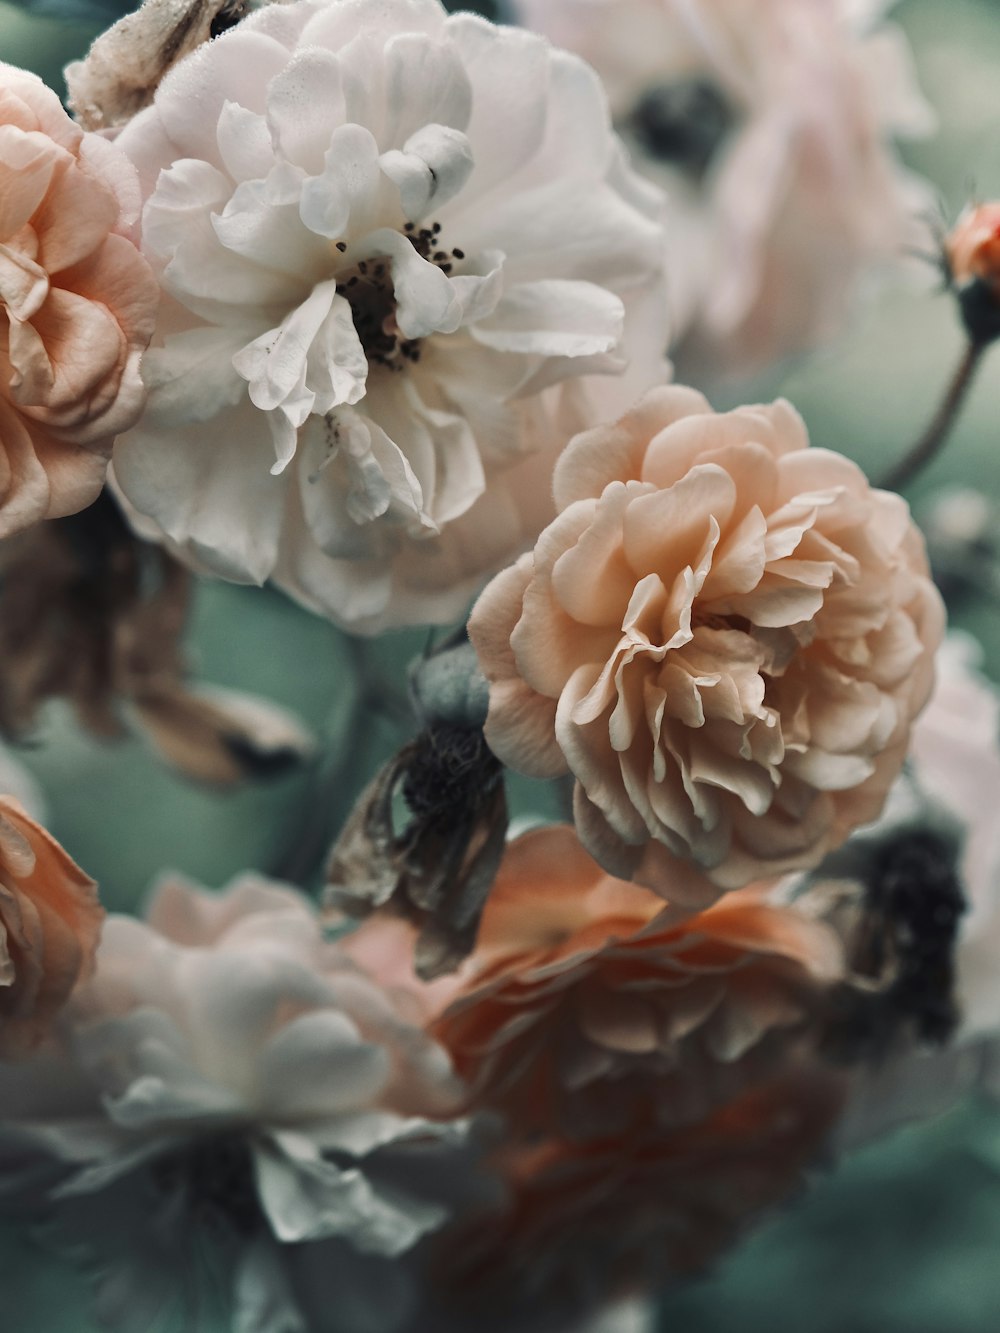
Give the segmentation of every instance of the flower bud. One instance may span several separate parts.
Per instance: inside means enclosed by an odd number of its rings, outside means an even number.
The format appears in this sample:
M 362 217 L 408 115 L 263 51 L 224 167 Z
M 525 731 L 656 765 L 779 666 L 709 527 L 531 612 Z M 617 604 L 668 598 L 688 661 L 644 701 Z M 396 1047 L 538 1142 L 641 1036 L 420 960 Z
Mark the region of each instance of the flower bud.
M 944 242 L 945 263 L 958 298 L 963 321 L 970 338 L 976 343 L 986 343 L 1000 337 L 1000 201 L 966 208 Z

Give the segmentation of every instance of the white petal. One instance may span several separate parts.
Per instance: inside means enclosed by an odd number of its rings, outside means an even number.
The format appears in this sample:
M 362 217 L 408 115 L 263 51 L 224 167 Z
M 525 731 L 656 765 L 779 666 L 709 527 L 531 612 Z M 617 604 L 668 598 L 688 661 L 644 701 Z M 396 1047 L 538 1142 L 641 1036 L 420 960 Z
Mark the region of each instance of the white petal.
M 397 1256 L 412 1247 L 423 1235 L 439 1226 L 447 1218 L 447 1211 L 440 1205 L 395 1194 L 390 1198 L 380 1194 L 359 1169 L 343 1169 L 319 1157 L 292 1159 L 273 1142 L 264 1141 L 254 1145 L 253 1159 L 259 1197 L 277 1238 L 287 1243 L 344 1236 L 363 1252 Z
M 154 520 L 168 538 L 214 573 L 241 582 L 264 583 L 274 566 L 282 515 L 284 482 L 270 475 L 273 447 L 264 416 L 247 401 L 204 424 L 191 424 L 165 439 L 159 432 L 137 429 L 117 441 L 113 473 L 125 495 L 142 514 Z
M 403 211 L 409 220 L 418 221 L 433 208 L 439 207 L 458 194 L 468 179 L 473 167 L 473 155 L 468 139 L 459 131 L 443 125 L 426 125 L 408 139 L 402 150 L 391 150 L 381 155 L 380 168 L 398 187 Z
M 396 320 L 406 339 L 417 339 L 435 332 L 451 333 L 458 327 L 462 316 L 461 302 L 454 292 L 447 276 L 435 265 L 422 259 L 406 237 L 394 230 L 383 228 L 370 234 L 364 241 L 369 255 L 388 257 L 391 261 L 394 290 L 397 302 Z
M 269 1236 L 257 1236 L 240 1254 L 233 1280 L 232 1333 L 309 1333 L 308 1327 L 299 1310 L 281 1259 L 283 1253 Z
M 285 1123 L 330 1116 L 369 1105 L 377 1098 L 389 1078 L 390 1066 L 386 1050 L 363 1040 L 355 1024 L 339 1011 L 328 1009 L 305 1014 L 284 1026 L 266 1045 L 258 1063 L 263 1117 Z
M 245 330 L 203 326 L 168 337 L 163 348 L 151 348 L 142 359 L 142 378 L 150 392 L 144 420 L 147 426 L 159 429 L 170 429 L 210 419 L 220 412 L 239 403 L 246 393 L 245 380 L 233 369 L 232 358 L 245 342 Z
M 308 47 L 296 52 L 285 68 L 271 80 L 267 93 L 267 119 L 276 149 L 284 159 L 311 173 L 321 170 L 323 156 L 329 146 L 331 126 L 342 125 L 347 115 L 341 83 L 340 62 L 332 51 Z
M 624 314 L 621 299 L 603 288 L 590 283 L 553 279 L 515 286 L 505 294 L 492 315 L 474 326 L 471 332 L 478 342 L 502 352 L 518 352 L 541 356 L 584 356 L 612 351 L 621 339 Z
M 388 40 L 385 50 L 386 123 L 382 143 L 388 148 L 401 146 L 422 127 L 434 124 L 464 131 L 468 123 L 472 102 L 471 84 L 462 61 L 451 42 L 412 31 L 398 33 Z
M 378 146 L 371 132 L 362 126 L 350 124 L 338 127 L 331 137 L 320 173 L 307 179 L 302 187 L 299 211 L 303 225 L 319 236 L 336 239 L 368 230 L 375 222 L 382 179 L 378 165 Z
M 212 226 L 220 242 L 229 251 L 267 268 L 286 273 L 302 282 L 302 296 L 311 285 L 315 274 L 331 270 L 330 250 L 327 241 L 302 227 L 299 205 L 302 183 L 296 169 L 280 163 L 265 178 L 242 183 L 234 191 L 220 214 L 212 215 Z
M 217 130 L 219 152 L 226 171 L 238 182 L 266 177 L 275 164 L 275 156 L 270 134 L 265 117 L 228 100 L 221 110 Z

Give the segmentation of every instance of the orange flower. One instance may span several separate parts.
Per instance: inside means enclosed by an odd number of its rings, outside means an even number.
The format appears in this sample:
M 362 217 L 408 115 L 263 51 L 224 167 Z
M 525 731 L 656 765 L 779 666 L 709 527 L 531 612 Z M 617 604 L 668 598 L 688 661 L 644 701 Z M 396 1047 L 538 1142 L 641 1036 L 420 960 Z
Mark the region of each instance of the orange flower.
M 84 133 L 67 116 L 55 94 L 31 74 L 0 63 L 0 538 L 39 520 L 74 513 L 93 501 L 103 484 L 113 436 L 135 423 L 145 401 L 138 363 L 154 326 L 159 291 L 148 266 L 124 231 L 127 214 L 138 212 L 138 184 L 133 167 L 111 143 Z
M 979 281 L 986 285 L 994 296 L 1000 295 L 1000 203 L 989 203 L 966 208 L 944 242 L 946 259 L 953 281 L 960 287 L 971 281 Z
M 473 1089 L 473 1102 L 508 1113 L 516 1132 L 601 1137 L 642 1128 L 659 1129 L 696 1121 L 779 1060 L 786 1062 L 826 986 L 842 974 L 841 946 L 833 929 L 791 906 L 770 901 L 766 884 L 731 893 L 705 912 L 682 917 L 651 893 L 606 875 L 582 848 L 570 828 L 535 830 L 510 844 L 484 913 L 477 947 L 444 999 L 448 1006 L 432 1027 Z M 698 873 L 678 863 L 677 878 Z
M 474 608 L 468 629 L 491 687 L 486 739 L 501 760 L 533 777 L 575 776 L 575 818 L 582 842 L 609 872 L 679 900 L 675 856 L 692 858 L 718 889 L 814 865 L 856 826 L 876 818 L 905 755 L 911 722 L 929 694 L 944 612 L 928 574 L 922 540 L 901 497 L 871 488 L 856 464 L 826 449 L 811 449 L 802 420 L 784 401 L 717 414 L 693 389 L 654 389 L 621 421 L 576 435 L 558 461 L 554 485 L 558 514 L 529 554 L 491 581 Z
M 802 1183 L 804 1170 L 821 1154 L 850 1087 L 847 1075 L 817 1068 L 801 1068 L 741 1094 L 701 1122 L 661 1136 L 633 1135 L 578 1144 L 555 1141 L 513 1150 L 500 1165 L 513 1195 L 507 1212 L 480 1217 L 475 1226 L 446 1232 L 441 1242 L 442 1263 L 456 1299 L 464 1302 L 467 1314 L 502 1320 L 514 1313 L 545 1309 L 558 1327 L 557 1313 L 569 1322 L 605 1300 L 635 1291 L 661 1289 L 667 1279 L 699 1271 L 712 1261 L 763 1211 L 788 1198 Z
M 10 797 L 0 797 L 0 1056 L 18 1054 L 41 1038 L 79 981 L 91 972 L 104 914 L 97 899 L 96 886 L 70 858 L 59 844 Z

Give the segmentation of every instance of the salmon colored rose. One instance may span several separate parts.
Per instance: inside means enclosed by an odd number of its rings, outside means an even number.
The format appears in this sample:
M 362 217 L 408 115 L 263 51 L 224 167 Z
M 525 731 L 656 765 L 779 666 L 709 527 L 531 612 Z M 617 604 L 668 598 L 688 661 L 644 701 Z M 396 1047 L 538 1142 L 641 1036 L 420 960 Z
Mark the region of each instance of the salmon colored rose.
M 647 885 L 678 902 L 675 857 L 691 858 L 721 890 L 816 863 L 857 825 L 876 817 L 905 754 L 911 723 L 928 696 L 944 621 L 941 601 L 929 578 L 922 540 L 900 496 L 872 489 L 854 463 L 826 449 L 811 449 L 802 420 L 785 401 L 716 415 L 701 394 L 679 386 L 650 392 L 622 421 L 578 434 L 561 457 L 554 477 L 558 516 L 541 535 L 534 550 L 494 579 L 475 605 L 469 629 L 491 687 L 486 737 L 498 757 L 515 769 L 540 777 L 575 776 L 575 818 L 582 843 L 611 874 Z
M 678 919 L 652 892 L 607 876 L 584 851 L 570 828 L 554 827 L 528 833 L 510 845 L 484 913 L 477 947 L 460 974 L 460 992 L 432 1028 L 472 1089 L 475 1102 L 507 1113 L 516 1131 L 576 1138 L 666 1129 L 699 1120 L 777 1062 L 784 1064 L 827 987 L 843 973 L 840 943 L 830 926 L 770 899 L 767 885 L 730 893 L 706 911 Z M 678 876 L 697 873 L 681 863 Z
M 60 845 L 10 797 L 0 797 L 0 1056 L 17 1055 L 40 1039 L 79 981 L 91 972 L 104 914 L 97 897 L 96 885 L 73 861 Z
M 615 1137 L 581 1143 L 556 1140 L 512 1147 L 497 1164 L 513 1196 L 506 1213 L 484 1217 L 477 1226 L 444 1233 L 441 1248 L 442 1269 L 457 1300 L 464 1300 L 469 1327 L 506 1327 L 502 1317 L 545 1309 L 554 1327 L 579 1328 L 578 1319 L 605 1299 L 635 1291 L 661 1289 L 670 1278 L 697 1273 L 718 1257 L 761 1213 L 783 1201 L 803 1185 L 805 1171 L 823 1153 L 850 1086 L 847 1075 L 815 1066 L 802 1066 L 739 1094 L 702 1121 L 665 1134 Z
M 131 164 L 111 143 L 85 133 L 67 116 L 55 94 L 33 75 L 0 63 L 0 538 L 40 520 L 74 513 L 92 502 L 102 487 L 113 437 L 136 422 L 145 399 L 138 363 L 154 327 L 158 293 L 151 271 L 126 233 L 139 207 L 137 178 Z

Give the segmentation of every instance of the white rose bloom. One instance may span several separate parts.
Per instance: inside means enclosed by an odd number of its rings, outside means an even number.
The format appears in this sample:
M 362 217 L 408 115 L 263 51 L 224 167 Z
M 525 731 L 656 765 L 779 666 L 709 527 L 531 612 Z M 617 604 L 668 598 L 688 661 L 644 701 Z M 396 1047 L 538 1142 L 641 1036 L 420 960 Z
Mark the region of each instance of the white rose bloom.
M 398 1259 L 448 1220 L 467 1182 L 476 1180 L 468 1121 L 455 1118 L 460 1089 L 446 1053 L 411 1021 L 407 1000 L 380 987 L 323 934 L 313 907 L 295 891 L 246 875 L 221 894 L 208 894 L 171 879 L 160 888 L 146 922 L 115 915 L 106 922 L 94 978 L 79 990 L 66 1016 L 66 1051 L 0 1068 L 0 1189 L 18 1188 L 47 1162 L 61 1179 L 51 1194 L 61 1232 L 112 1266 L 98 1293 L 101 1315 L 115 1330 L 147 1329 L 185 1286 L 207 1244 L 229 1267 L 229 1292 L 239 1333 L 287 1333 L 310 1329 L 384 1333 L 408 1313 L 408 1278 Z
M 464 14 L 448 17 L 436 0 L 302 0 L 266 8 L 174 66 L 153 102 L 116 140 L 138 167 L 144 189 L 143 246 L 167 293 L 143 374 L 151 394 L 145 418 L 116 446 L 115 475 L 143 533 L 165 539 L 195 566 L 241 582 L 272 580 L 304 604 L 360 632 L 456 618 L 485 578 L 529 544 L 552 515 L 549 475 L 562 444 L 596 415 L 613 415 L 667 372 L 661 196 L 627 168 L 597 78 L 582 62 L 530 34 Z
M 680 374 L 700 384 L 752 373 L 823 342 L 840 330 L 866 277 L 929 235 L 918 216 L 931 205 L 927 187 L 901 170 L 890 146 L 891 137 L 922 135 L 933 127 L 933 116 L 916 86 L 909 49 L 899 29 L 877 24 L 887 0 L 511 0 L 518 19 L 592 62 L 605 81 L 616 121 L 643 172 L 668 189 L 671 201 L 668 264 L 674 344 L 680 358 Z

